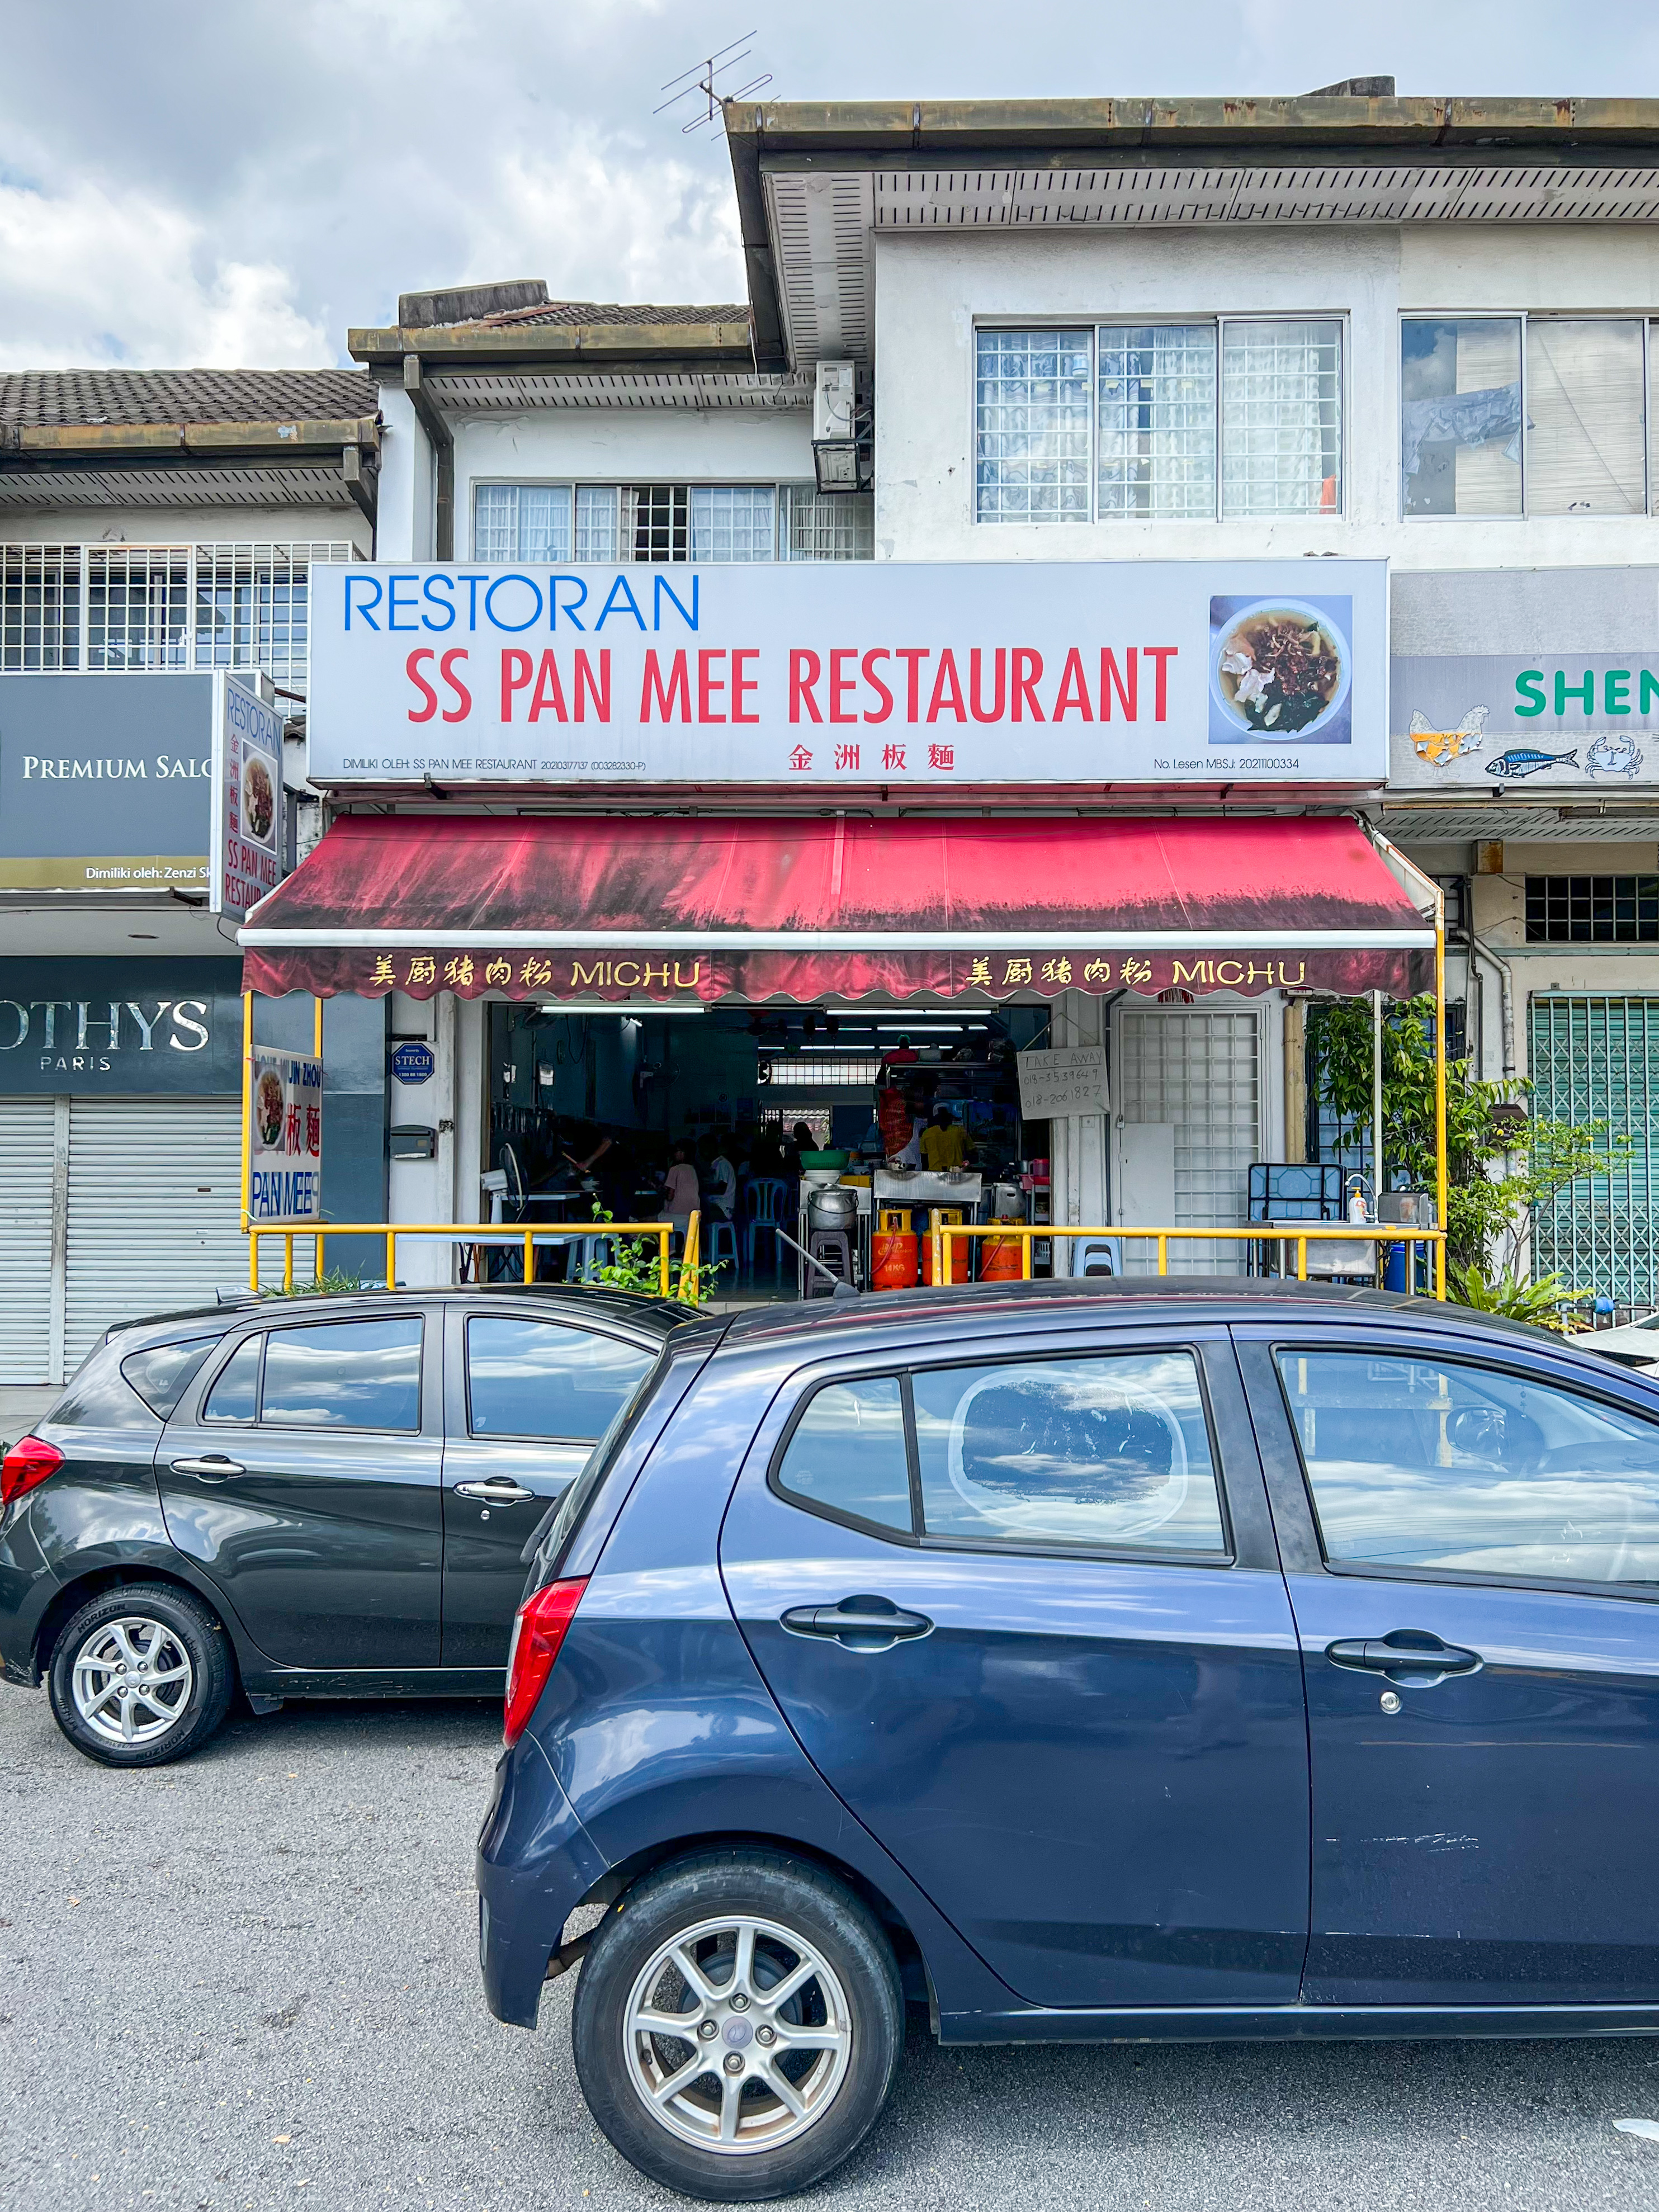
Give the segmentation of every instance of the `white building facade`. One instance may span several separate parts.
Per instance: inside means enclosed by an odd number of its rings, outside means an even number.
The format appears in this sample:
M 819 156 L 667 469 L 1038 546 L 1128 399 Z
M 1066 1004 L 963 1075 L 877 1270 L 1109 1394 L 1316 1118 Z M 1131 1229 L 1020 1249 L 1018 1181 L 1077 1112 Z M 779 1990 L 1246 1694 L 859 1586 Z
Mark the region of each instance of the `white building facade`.
M 1648 231 L 1659 206 L 1659 118 L 1637 103 L 1409 101 L 1336 89 L 1305 99 L 1243 103 L 1103 101 L 732 108 L 726 116 L 750 289 L 743 307 L 616 309 L 551 301 L 536 283 L 404 297 L 396 328 L 351 334 L 380 392 L 380 562 L 504 569 L 853 561 L 893 564 L 896 605 L 916 566 L 1187 563 L 1198 578 L 1237 563 L 1294 563 L 1315 600 L 1348 562 L 1386 563 L 1393 603 L 1386 655 L 1355 672 L 1389 695 L 1388 757 L 1291 749 L 1236 773 L 1118 771 L 1103 733 L 1097 774 L 1053 773 L 1027 731 L 1011 768 L 976 783 L 881 766 L 872 745 L 834 777 L 561 775 L 319 778 L 333 815 L 805 816 L 1232 821 L 1274 825 L 1337 814 L 1377 829 L 1446 890 L 1453 1026 L 1484 1074 L 1533 1078 L 1540 1111 L 1613 1122 L 1636 1147 L 1622 1182 L 1575 1192 L 1540 1229 L 1543 1260 L 1629 1304 L 1658 1304 L 1646 1184 L 1659 1119 L 1659 437 L 1653 422 L 1659 288 Z M 1051 989 L 1017 1040 L 1107 1046 L 1111 1111 L 1056 1120 L 1048 1136 L 1055 1221 L 1220 1225 L 1245 1218 L 1252 1164 L 1346 1159 L 1307 1097 L 1302 994 Z M 429 1154 L 392 1160 L 394 1218 L 475 1219 L 501 1133 L 548 1078 L 526 1038 L 507 1088 L 488 997 L 395 995 L 391 1030 L 434 1048 L 428 1086 L 390 1108 L 433 1132 Z M 647 1120 L 686 1047 L 648 1010 L 582 1046 L 585 1091 L 563 1110 L 605 1124 L 612 1092 Z M 813 432 L 823 369 L 857 392 L 851 455 Z M 868 489 L 818 491 L 840 466 Z

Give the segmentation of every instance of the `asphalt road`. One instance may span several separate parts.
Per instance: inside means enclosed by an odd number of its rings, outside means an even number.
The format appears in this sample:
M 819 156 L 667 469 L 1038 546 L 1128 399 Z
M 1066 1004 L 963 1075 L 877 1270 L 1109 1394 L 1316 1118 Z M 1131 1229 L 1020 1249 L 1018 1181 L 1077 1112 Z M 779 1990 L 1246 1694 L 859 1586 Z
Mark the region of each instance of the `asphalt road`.
M 56 1733 L 44 1697 L 0 1687 L 0 2203 L 49 2208 L 416 2208 L 518 2212 L 683 2204 L 624 2166 L 586 2119 L 568 2053 L 568 1984 L 550 1990 L 536 2037 L 496 2025 L 483 2010 L 475 1964 L 471 1852 L 497 1741 L 498 1709 L 471 1705 L 310 1706 L 235 1724 L 196 1760 L 144 1775 L 116 1775 L 84 1762 Z M 816 2208 L 1216 2208 L 1216 2212 L 1419 2207 L 1574 2212 L 1659 2205 L 1659 2143 L 1615 2131 L 1615 2118 L 1659 2118 L 1659 2041 L 939 2051 L 919 2026 L 893 2106 L 860 2154 L 808 2201 Z

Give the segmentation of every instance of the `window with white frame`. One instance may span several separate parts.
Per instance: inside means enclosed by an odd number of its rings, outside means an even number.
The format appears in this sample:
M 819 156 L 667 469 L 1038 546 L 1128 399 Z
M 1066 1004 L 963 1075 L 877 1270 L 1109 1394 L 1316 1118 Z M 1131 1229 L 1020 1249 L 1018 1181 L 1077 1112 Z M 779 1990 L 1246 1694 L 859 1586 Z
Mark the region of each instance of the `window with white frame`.
M 1076 329 L 981 329 L 976 345 L 975 513 L 981 522 L 1041 522 L 1335 514 L 1342 503 L 1343 326 L 1339 319 L 1223 317 L 1176 323 L 1103 323 Z
M 1650 358 L 1654 351 L 1651 327 L 1640 317 L 1517 314 L 1503 316 L 1409 316 L 1401 320 L 1401 501 L 1406 515 L 1613 515 L 1645 513 L 1649 507 Z
M 349 541 L 276 544 L 229 542 L 159 545 L 0 544 L 0 672 L 203 671 L 218 668 L 263 671 L 287 686 L 303 689 L 307 670 L 309 586 L 313 563 L 360 558 Z
M 869 495 L 822 495 L 809 484 L 685 484 L 603 485 L 480 483 L 474 487 L 474 558 L 489 562 L 556 563 L 680 562 L 737 563 L 871 558 L 873 553 L 873 505 Z

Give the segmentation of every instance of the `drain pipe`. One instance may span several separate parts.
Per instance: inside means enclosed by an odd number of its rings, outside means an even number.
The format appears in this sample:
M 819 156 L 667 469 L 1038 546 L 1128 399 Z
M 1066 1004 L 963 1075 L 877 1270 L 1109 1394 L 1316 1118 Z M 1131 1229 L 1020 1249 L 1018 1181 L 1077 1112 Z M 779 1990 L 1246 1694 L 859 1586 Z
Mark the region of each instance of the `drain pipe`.
M 1472 954 L 1496 971 L 1499 983 L 1503 1070 L 1504 1081 L 1512 1080 L 1516 1074 L 1514 1012 L 1514 981 L 1511 966 L 1471 930 L 1468 935 Z

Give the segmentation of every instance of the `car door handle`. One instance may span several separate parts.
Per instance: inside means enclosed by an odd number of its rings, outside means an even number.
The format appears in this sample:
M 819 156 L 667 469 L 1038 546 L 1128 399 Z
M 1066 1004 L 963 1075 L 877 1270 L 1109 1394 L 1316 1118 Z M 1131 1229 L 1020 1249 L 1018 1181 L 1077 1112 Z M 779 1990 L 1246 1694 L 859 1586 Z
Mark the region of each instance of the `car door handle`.
M 1383 1674 L 1390 1679 L 1429 1687 L 1448 1675 L 1474 1674 L 1484 1665 L 1479 1653 L 1447 1644 L 1431 1633 L 1397 1630 L 1385 1638 L 1337 1641 L 1326 1647 L 1326 1656 L 1340 1668 Z
M 246 1473 L 244 1465 L 220 1454 L 210 1454 L 198 1457 L 185 1457 L 171 1462 L 172 1471 L 177 1474 L 191 1475 L 206 1481 L 220 1480 Z
M 781 1614 L 781 1624 L 789 1633 L 841 1641 L 847 1648 L 865 1650 L 886 1650 L 896 1642 L 927 1636 L 932 1630 L 934 1623 L 926 1616 L 901 1610 L 884 1598 L 860 1595 L 845 1599 L 835 1607 L 799 1607 Z
M 475 1480 L 459 1482 L 453 1486 L 456 1494 L 485 1504 L 505 1506 L 530 1501 L 537 1494 L 509 1478 L 489 1478 Z

